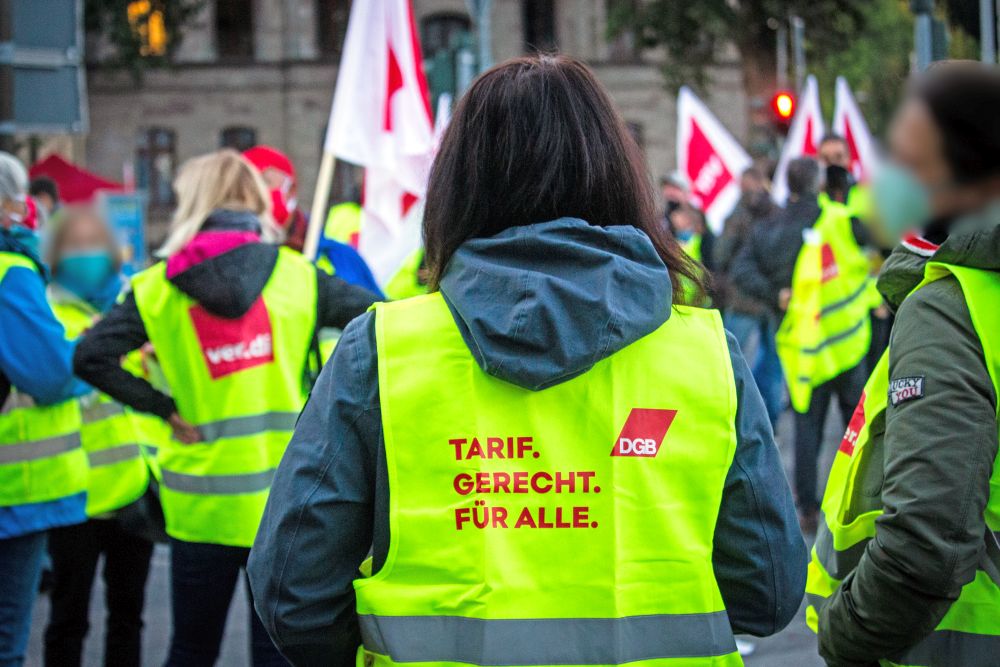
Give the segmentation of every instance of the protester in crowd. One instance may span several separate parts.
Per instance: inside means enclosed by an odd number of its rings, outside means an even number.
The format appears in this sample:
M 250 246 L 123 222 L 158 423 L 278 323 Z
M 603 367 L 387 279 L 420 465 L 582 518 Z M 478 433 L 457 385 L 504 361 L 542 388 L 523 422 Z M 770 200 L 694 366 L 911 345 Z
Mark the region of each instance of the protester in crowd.
M 44 176 L 40 176 L 31 180 L 29 187 L 29 194 L 43 210 L 47 218 L 51 218 L 60 206 L 60 200 L 57 184 L 51 179 Z
M 715 237 L 708 225 L 704 215 L 691 200 L 690 185 L 685 177 L 679 171 L 661 179 L 661 191 L 664 203 L 664 220 L 667 227 L 689 255 L 710 271 L 714 270 L 714 247 Z
M 734 211 L 726 220 L 723 232 L 716 242 L 714 251 L 716 305 L 722 308 L 727 330 L 735 336 L 743 352 L 748 357 L 755 381 L 762 394 L 773 426 L 777 425 L 782 406 L 782 370 L 775 346 L 776 320 L 766 302 L 747 293 L 738 282 L 732 281 L 730 275 L 736 258 L 754 236 L 765 233 L 767 222 L 779 210 L 770 197 L 768 177 L 760 167 L 749 167 L 741 176 L 741 197 Z
M 297 181 L 294 165 L 284 153 L 268 146 L 256 146 L 244 152 L 244 156 L 260 171 L 270 189 L 275 220 L 286 232 L 285 245 L 302 252 L 309 224 L 307 215 L 297 207 Z M 367 264 L 353 246 L 322 235 L 317 252 L 317 264 L 327 272 L 350 284 L 359 286 L 379 296 L 383 296 Z M 355 201 L 357 214 L 360 218 L 360 208 Z
M 977 63 L 941 64 L 917 80 L 895 119 L 890 138 L 892 163 L 875 185 L 881 221 L 898 235 L 909 228 L 922 229 L 923 238 L 907 238 L 888 260 L 879 279 L 879 290 L 897 312 L 889 350 L 872 377 L 835 465 L 824 505 L 825 519 L 810 574 L 812 601 L 830 596 L 818 609 L 820 652 L 831 667 L 878 664 L 880 660 L 909 665 L 996 665 L 1000 600 L 996 535 L 1000 529 L 997 410 L 1000 326 L 1000 129 L 994 113 L 1000 104 L 1000 71 Z
M 295 665 L 353 665 L 361 643 L 365 661 L 487 664 L 612 664 L 652 658 L 738 659 L 731 632 L 769 635 L 790 622 L 801 600 L 805 553 L 764 406 L 734 339 L 726 336 L 716 311 L 671 305 L 680 294 L 680 279 L 699 280 L 694 266 L 660 224 L 640 152 L 603 87 L 585 65 L 564 57 L 541 55 L 508 61 L 480 76 L 460 102 L 431 172 L 424 226 L 432 295 L 379 306 L 349 326 L 309 401 L 281 464 L 249 564 L 257 609 L 277 644 Z M 594 486 L 568 481 L 566 470 L 583 470 Z
M 80 439 L 89 459 L 87 522 L 50 531 L 49 546 L 53 567 L 49 624 L 45 633 L 45 664 L 51 667 L 81 666 L 83 642 L 87 634 L 91 592 L 99 560 L 104 557 L 103 575 L 108 613 L 104 647 L 104 663 L 109 666 L 138 667 L 141 663 L 141 641 L 144 592 L 154 544 L 145 536 L 138 535 L 122 520 L 123 512 L 145 494 L 149 481 L 149 470 L 143 454 L 144 448 L 160 446 L 170 435 L 158 418 L 129 411 L 96 391 L 80 399 L 83 422 Z M 54 275 L 48 297 L 56 314 L 65 327 L 67 338 L 75 339 L 92 326 L 113 305 L 123 286 L 120 250 L 105 222 L 90 208 L 65 208 L 49 236 L 48 261 Z M 142 357 L 136 353 L 125 363 L 134 374 L 144 374 Z
M 789 201 L 741 251 L 733 263 L 731 278 L 747 294 L 768 304 L 773 322 L 781 322 L 792 296 L 792 281 L 805 233 L 816 225 L 823 213 L 817 198 L 821 182 L 819 165 L 813 158 L 800 158 L 790 163 L 788 171 Z M 861 394 L 867 371 L 863 361 L 813 390 L 807 413 L 795 413 L 795 488 L 802 529 L 807 534 L 814 533 L 818 520 L 817 484 L 819 451 L 831 402 L 836 398 L 845 427 Z
M 26 199 L 27 173 L 15 156 L 0 152 L 0 347 L 0 448 L 5 452 L 0 465 L 0 666 L 22 665 L 29 632 L 32 606 L 39 584 L 48 529 L 85 522 L 87 463 L 79 438 L 81 420 L 76 398 L 90 389 L 72 376 L 71 360 L 74 350 L 44 297 L 48 273 L 38 255 L 38 238 Z
M 171 589 L 174 632 L 167 665 L 212 665 L 218 654 L 229 605 L 259 522 L 273 474 L 307 394 L 307 359 L 318 327 L 344 327 L 376 301 L 374 295 L 321 272 L 294 251 L 267 243 L 280 235 L 271 217 L 271 199 L 260 175 L 239 153 L 224 150 L 190 160 L 180 171 L 174 185 L 179 200 L 169 236 L 159 253 L 166 259 L 132 278 L 132 291 L 80 342 L 74 362 L 79 375 L 119 402 L 167 420 L 176 440 L 159 452 L 158 462 L 162 472 L 161 496 L 171 547 Z M 121 368 L 119 358 L 151 341 L 172 394 L 168 396 Z M 257 618 L 251 615 L 254 665 L 283 664 Z

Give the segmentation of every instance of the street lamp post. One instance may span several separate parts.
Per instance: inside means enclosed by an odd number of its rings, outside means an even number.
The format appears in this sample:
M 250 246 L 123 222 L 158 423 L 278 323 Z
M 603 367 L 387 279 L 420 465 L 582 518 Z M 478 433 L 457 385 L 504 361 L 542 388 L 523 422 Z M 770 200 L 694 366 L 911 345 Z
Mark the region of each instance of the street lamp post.
M 994 4 L 993 0 L 980 0 L 981 44 L 981 58 L 984 63 L 992 64 L 996 62 L 996 25 L 994 19 Z
M 934 7 L 934 0 L 910 0 L 911 9 L 915 16 L 915 35 L 916 69 L 921 72 L 927 69 L 933 60 L 933 22 L 932 15 Z

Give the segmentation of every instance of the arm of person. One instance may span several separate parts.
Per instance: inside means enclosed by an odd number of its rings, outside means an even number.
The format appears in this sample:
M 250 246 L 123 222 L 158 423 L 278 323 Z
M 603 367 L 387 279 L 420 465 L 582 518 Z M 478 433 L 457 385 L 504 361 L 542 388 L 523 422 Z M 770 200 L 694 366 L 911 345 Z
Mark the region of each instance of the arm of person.
M 353 666 L 360 640 L 352 581 L 359 576 L 358 569 L 374 545 L 376 571 L 386 555 L 386 529 L 375 525 L 377 478 L 387 487 L 378 393 L 374 314 L 366 314 L 347 327 L 330 363 L 324 367 L 275 475 L 271 492 L 247 567 L 256 609 L 276 646 L 293 665 Z
M 820 652 L 831 666 L 869 665 L 913 646 L 937 626 L 965 585 L 973 580 L 984 544 L 985 523 L 984 514 L 990 491 L 989 484 L 998 447 L 995 392 L 985 364 L 984 353 L 957 280 L 949 277 L 926 286 L 905 300 L 896 319 L 890 350 L 890 379 L 923 377 L 923 395 L 887 408 L 882 499 L 885 512 L 877 521 L 877 532 L 856 568 L 819 612 Z
M 343 329 L 355 318 L 366 312 L 371 305 L 380 300 L 376 295 L 363 288 L 348 283 L 317 268 L 317 328 L 329 327 Z
M 726 482 L 715 535 L 713 558 L 714 570 L 734 632 L 762 636 L 772 635 L 786 626 L 798 611 L 804 593 L 808 555 L 798 526 L 794 504 L 764 403 L 735 339 L 727 335 L 735 375 L 738 403 L 736 420 L 737 448 Z
M 90 393 L 92 389 L 74 376 L 72 362 L 75 343 L 66 339 L 64 328 L 56 318 L 46 299 L 44 281 L 35 271 L 21 267 L 13 267 L 6 272 L 0 290 L 0 366 L 0 371 L 14 387 L 30 396 L 39 404 L 48 405 Z
M 755 248 L 758 242 L 754 239 L 750 239 L 742 247 L 733 260 L 730 272 L 730 282 L 738 287 L 744 293 L 774 307 L 778 307 L 778 297 L 770 281 L 762 272 Z
M 124 369 L 121 364 L 122 357 L 147 343 L 149 339 L 132 293 L 128 293 L 122 302 L 116 306 L 87 332 L 78 344 L 73 361 L 75 372 L 93 386 L 119 402 L 136 410 L 154 414 L 168 422 L 177 409 L 172 398 L 157 390 L 146 380 L 136 376 Z

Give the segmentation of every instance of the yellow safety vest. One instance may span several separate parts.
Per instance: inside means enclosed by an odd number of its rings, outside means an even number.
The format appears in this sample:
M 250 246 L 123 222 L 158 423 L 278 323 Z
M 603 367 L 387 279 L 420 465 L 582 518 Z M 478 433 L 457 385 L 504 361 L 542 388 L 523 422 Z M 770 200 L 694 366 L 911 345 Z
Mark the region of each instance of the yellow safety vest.
M 713 537 L 726 477 L 736 450 L 736 393 L 730 358 L 720 317 L 715 311 L 678 306 L 664 326 L 572 379 L 536 393 L 483 373 L 466 346 L 440 293 L 375 306 L 379 385 L 389 485 L 390 545 L 386 562 L 376 574 L 354 581 L 363 645 L 358 652 L 357 665 L 620 665 L 678 667 L 742 665 L 712 567 Z
M 384 290 L 387 297 L 391 300 L 399 300 L 427 294 L 428 286 L 420 281 L 419 271 L 425 256 L 424 248 L 419 248 L 408 257 L 400 268 L 389 281 Z
M 827 201 L 816 224 L 804 233 L 804 242 L 796 262 L 792 282 L 792 299 L 776 335 L 777 350 L 783 366 L 792 405 L 797 412 L 804 413 L 808 410 L 814 388 L 853 368 L 865 358 L 871 342 L 870 310 L 874 307 L 872 296 L 874 286 L 867 257 L 854 239 L 849 213 L 843 205 Z
M 881 445 L 885 432 L 885 414 L 888 403 L 889 373 L 887 352 L 875 368 L 833 463 L 822 506 L 824 517 L 812 552 L 807 581 L 807 621 L 813 630 L 817 630 L 818 608 L 839 586 L 842 580 L 856 568 L 869 542 L 876 535 L 876 521 L 883 511 L 880 493 L 884 474 Z M 1000 531 L 1000 493 L 992 493 L 985 512 L 987 547 L 981 567 L 974 580 L 965 587 L 935 631 L 901 656 L 890 656 L 896 661 L 883 660 L 881 664 L 911 667 L 986 667 L 1000 663 L 1000 548 L 996 539 Z M 1000 396 L 1000 273 L 930 262 L 925 269 L 925 279 L 918 288 L 949 275 L 955 276 L 961 285 L 976 330 L 984 347 L 986 363 L 995 388 Z M 1000 462 L 998 458 L 990 482 L 991 489 L 1000 488 Z
M 80 494 L 87 489 L 87 461 L 80 442 L 81 417 L 78 402 L 71 400 L 48 406 L 36 405 L 32 398 L 12 386 L 10 394 L 0 410 L 0 508 L 53 501 Z M 0 252 L 0 283 L 10 268 L 21 267 L 37 272 L 35 264 L 24 256 L 16 253 Z
M 686 278 L 682 278 L 683 296 L 685 304 L 706 307 L 711 307 L 711 299 L 706 296 L 699 296 L 698 291 L 693 283 Z M 686 241 L 679 241 L 680 246 L 688 256 L 697 262 L 701 263 L 703 258 L 702 245 L 703 247 L 703 235 L 696 234 Z
M 105 394 L 96 391 L 79 399 L 82 416 L 81 441 L 89 463 L 87 510 L 88 516 L 95 517 L 120 509 L 140 498 L 147 489 L 149 481 L 149 467 L 146 462 L 171 436 L 170 428 L 163 420 L 152 415 L 137 412 L 118 403 Z M 68 339 L 77 338 L 92 326 L 99 313 L 89 305 L 60 291 L 50 290 L 50 302 L 54 312 L 65 328 Z M 123 366 L 135 375 L 143 377 L 141 353 L 137 351 L 126 357 Z
M 324 236 L 329 239 L 356 246 L 361 227 L 362 209 L 356 202 L 345 202 L 330 207 L 324 228 Z
M 264 508 L 275 469 L 281 458 L 308 393 L 304 373 L 317 314 L 316 268 L 295 251 L 281 247 L 277 264 L 259 299 L 242 318 L 231 320 L 213 315 L 168 281 L 162 262 L 133 277 L 132 284 L 138 309 L 181 416 L 199 429 L 205 441 L 192 445 L 174 442 L 160 450 L 161 496 L 168 535 L 184 541 L 251 547 Z

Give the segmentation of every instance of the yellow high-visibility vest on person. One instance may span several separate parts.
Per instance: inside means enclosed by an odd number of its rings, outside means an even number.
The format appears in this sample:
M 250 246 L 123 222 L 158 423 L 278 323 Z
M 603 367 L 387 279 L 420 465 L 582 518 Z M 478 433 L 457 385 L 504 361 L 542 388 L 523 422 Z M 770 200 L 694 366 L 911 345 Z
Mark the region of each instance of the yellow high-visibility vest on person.
M 404 664 L 533 665 L 741 666 L 712 564 L 713 538 L 725 481 L 736 449 L 736 386 L 722 323 L 718 312 L 681 306 L 661 328 L 598 363 L 582 375 L 537 392 L 489 376 L 475 362 L 442 296 L 438 293 L 375 307 L 379 382 L 389 484 L 391 541 L 387 560 L 379 572 L 354 582 L 363 643 L 356 662 L 360 666 Z
M 93 517 L 120 509 L 140 498 L 148 487 L 150 469 L 146 459 L 170 440 L 170 428 L 160 418 L 126 408 L 106 395 L 96 391 L 90 395 L 79 399 L 82 415 L 81 442 L 88 459 L 89 469 L 87 515 Z M 52 310 L 65 328 L 67 339 L 77 338 L 85 332 L 99 315 L 98 311 L 84 301 L 73 297 L 64 290 L 50 290 Z M 135 375 L 143 376 L 141 355 L 138 351 L 127 356 L 123 365 Z
M 817 609 L 857 566 L 869 541 L 876 535 L 876 521 L 883 511 L 880 496 L 884 472 L 881 451 L 873 442 L 885 431 L 885 416 L 890 394 L 888 351 L 876 367 L 834 461 L 822 506 L 824 518 L 812 554 L 807 580 L 808 609 L 806 618 L 813 630 L 817 630 Z M 996 539 L 1000 533 L 1000 492 L 993 492 L 984 513 L 987 530 L 984 556 L 974 580 L 965 586 L 936 630 L 893 663 L 886 660 L 882 664 L 915 667 L 958 665 L 964 667 L 984 667 L 997 664 L 1000 653 L 1000 548 Z M 952 274 L 961 285 L 973 322 L 985 352 L 986 364 L 996 392 L 1000 396 L 1000 312 L 995 305 L 1000 302 L 1000 277 L 994 272 L 932 262 L 926 266 L 924 281 L 916 289 Z M 998 460 L 989 483 L 993 491 L 1000 489 L 1000 464 Z M 896 391 L 923 392 L 922 387 L 900 386 Z M 923 382 L 924 378 L 903 378 L 912 382 Z
M 36 405 L 31 397 L 12 387 L 9 395 L 0 412 L 0 506 L 15 506 L 52 501 L 80 494 L 87 489 L 87 461 L 80 442 L 81 417 L 78 402 L 71 400 L 48 406 Z M 0 252 L 0 282 L 10 268 L 19 267 L 38 270 L 31 260 L 20 254 Z
M 212 314 L 167 280 L 165 263 L 160 263 L 132 278 L 136 304 L 181 416 L 199 429 L 204 441 L 189 446 L 175 442 L 161 450 L 159 457 L 162 477 L 161 496 L 168 534 L 183 541 L 251 547 L 265 504 L 275 468 L 280 460 L 307 395 L 305 372 L 309 345 L 317 314 L 316 268 L 291 249 L 281 248 L 275 268 L 259 299 L 243 317 L 231 321 Z
M 808 410 L 814 388 L 853 368 L 863 360 L 868 351 L 871 339 L 870 311 L 873 306 L 872 291 L 876 288 L 870 275 L 869 260 L 854 239 L 849 212 L 842 204 L 828 201 L 823 205 L 820 217 L 811 230 L 806 230 L 803 245 L 796 263 L 791 286 L 792 299 L 777 333 L 776 340 L 787 382 L 792 405 L 797 412 L 804 413 Z

